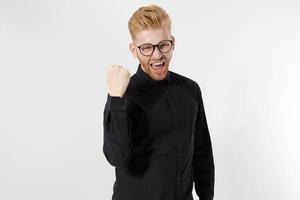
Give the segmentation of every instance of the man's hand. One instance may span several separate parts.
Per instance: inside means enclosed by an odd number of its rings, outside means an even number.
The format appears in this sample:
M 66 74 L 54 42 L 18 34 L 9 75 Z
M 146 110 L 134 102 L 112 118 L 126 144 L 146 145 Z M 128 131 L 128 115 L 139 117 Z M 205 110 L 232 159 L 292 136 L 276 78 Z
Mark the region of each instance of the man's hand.
M 109 65 L 107 69 L 107 80 L 106 78 L 108 88 L 108 92 L 110 96 L 117 96 L 122 97 L 126 90 L 130 80 L 130 72 L 126 69 L 121 66 L 117 65 Z

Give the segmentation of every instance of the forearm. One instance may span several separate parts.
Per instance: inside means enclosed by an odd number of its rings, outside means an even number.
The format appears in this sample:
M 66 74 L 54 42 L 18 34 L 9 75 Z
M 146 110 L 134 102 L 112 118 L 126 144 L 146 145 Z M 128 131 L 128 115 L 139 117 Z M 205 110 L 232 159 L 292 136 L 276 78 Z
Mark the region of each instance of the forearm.
M 105 105 L 103 123 L 103 152 L 105 156 L 109 163 L 113 166 L 119 166 L 123 164 L 129 156 L 131 149 L 130 130 L 128 113 L 126 112 L 125 99 L 120 97 L 113 97 L 108 94 L 107 97 L 107 101 Z
M 202 148 L 201 152 L 197 151 L 194 152 L 193 163 L 193 169 L 195 188 L 196 192 L 200 199 L 201 200 L 212 200 L 214 195 L 214 188 L 215 170 L 213 156 L 212 150 L 209 146 L 209 145 L 205 148 L 207 149 Z

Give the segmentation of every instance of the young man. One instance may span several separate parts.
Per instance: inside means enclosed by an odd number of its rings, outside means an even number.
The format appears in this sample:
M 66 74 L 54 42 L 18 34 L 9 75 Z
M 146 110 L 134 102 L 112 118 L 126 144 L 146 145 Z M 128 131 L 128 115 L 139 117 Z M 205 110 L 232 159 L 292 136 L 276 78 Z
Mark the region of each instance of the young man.
M 108 92 L 104 112 L 104 137 L 103 152 L 110 165 L 115 166 L 116 180 L 113 187 L 112 200 L 193 200 L 192 191 L 194 181 L 196 192 L 200 200 L 212 200 L 214 195 L 214 164 L 212 146 L 204 109 L 200 87 L 195 81 L 169 70 L 169 65 L 175 45 L 175 39 L 171 32 L 171 21 L 167 13 L 160 7 L 153 5 L 139 8 L 131 17 L 128 24 L 132 40 L 130 47 L 133 56 L 138 58 L 139 64 L 136 72 L 132 77 L 126 68 L 116 65 L 108 66 L 107 77 Z

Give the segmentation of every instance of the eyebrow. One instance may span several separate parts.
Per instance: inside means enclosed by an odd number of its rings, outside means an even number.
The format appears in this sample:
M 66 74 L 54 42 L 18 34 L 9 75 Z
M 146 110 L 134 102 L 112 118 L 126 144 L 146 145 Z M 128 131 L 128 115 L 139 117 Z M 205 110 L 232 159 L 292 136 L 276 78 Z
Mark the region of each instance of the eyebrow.
M 165 39 L 161 40 L 158 42 L 154 44 L 150 42 L 141 43 L 141 44 L 135 46 L 140 46 L 144 44 L 149 44 L 156 45 L 160 43 L 161 41 L 168 40 L 173 40 L 171 39 Z

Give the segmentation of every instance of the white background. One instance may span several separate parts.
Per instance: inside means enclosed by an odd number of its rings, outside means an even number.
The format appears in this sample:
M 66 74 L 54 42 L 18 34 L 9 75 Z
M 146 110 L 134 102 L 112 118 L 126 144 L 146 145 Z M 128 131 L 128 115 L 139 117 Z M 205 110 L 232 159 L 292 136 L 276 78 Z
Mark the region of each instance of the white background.
M 132 13 L 140 6 L 156 3 L 166 9 L 172 20 L 172 32 L 177 40 L 170 69 L 198 82 L 202 90 L 207 118 L 212 140 L 216 169 L 215 200 L 300 200 L 300 149 L 299 145 L 300 119 L 300 1 L 257 0 L 197 1 L 136 1 L 64 0 L 0 0 L 0 178 L 0 200 L 88 200 L 111 199 L 114 177 L 114 168 L 106 161 L 102 151 L 103 128 L 102 123 L 104 106 L 106 99 L 106 84 L 105 79 L 106 67 L 110 64 L 120 64 L 135 73 L 138 63 L 131 55 L 128 47 L 130 39 L 127 23 Z

